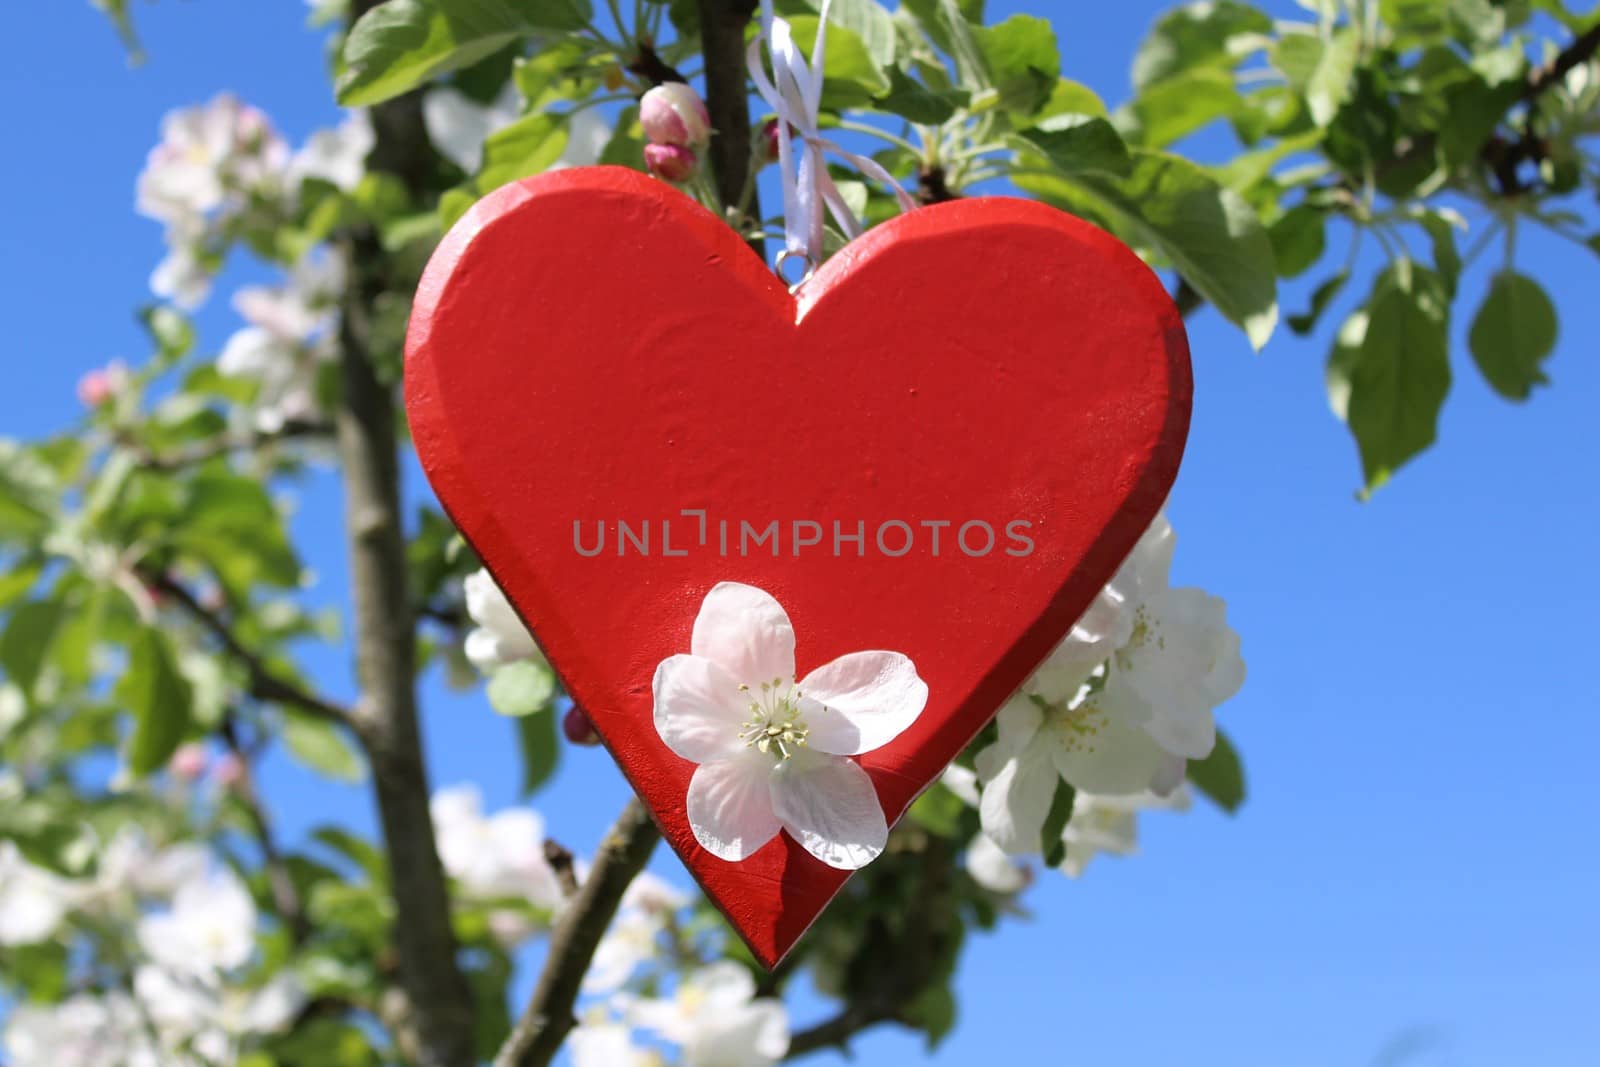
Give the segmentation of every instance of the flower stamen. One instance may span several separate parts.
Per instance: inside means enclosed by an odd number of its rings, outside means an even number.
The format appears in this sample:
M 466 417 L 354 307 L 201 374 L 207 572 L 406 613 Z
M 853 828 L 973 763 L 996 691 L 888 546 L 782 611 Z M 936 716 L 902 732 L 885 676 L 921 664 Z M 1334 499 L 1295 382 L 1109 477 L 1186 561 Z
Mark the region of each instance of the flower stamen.
M 791 759 L 795 750 L 806 745 L 809 729 L 800 714 L 799 703 L 803 695 L 791 678 L 786 685 L 781 677 L 760 684 L 760 698 L 749 700 L 751 718 L 741 723 L 740 738 L 746 746 L 754 748 L 763 754 L 774 754 L 783 761 Z M 747 685 L 739 685 L 740 691 L 749 694 L 752 689 Z

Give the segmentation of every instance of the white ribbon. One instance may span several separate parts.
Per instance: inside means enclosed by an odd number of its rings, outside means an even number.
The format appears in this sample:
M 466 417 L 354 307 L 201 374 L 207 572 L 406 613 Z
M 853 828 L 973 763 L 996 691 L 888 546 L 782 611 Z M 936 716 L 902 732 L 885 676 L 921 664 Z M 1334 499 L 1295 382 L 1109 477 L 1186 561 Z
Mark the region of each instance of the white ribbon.
M 916 204 L 888 171 L 871 158 L 844 150 L 821 135 L 819 115 L 823 81 L 825 36 L 831 0 L 821 0 L 816 41 L 809 67 L 794 38 L 790 23 L 774 14 L 772 0 L 762 0 L 762 33 L 750 42 L 746 62 L 758 92 L 776 114 L 780 177 L 783 196 L 786 251 L 804 258 L 810 269 L 822 261 L 825 207 L 849 240 L 859 236 L 863 229 L 828 173 L 823 153 L 833 151 L 869 176 L 893 188 L 902 211 L 912 211 Z M 771 57 L 773 78 L 766 76 L 761 53 L 764 42 Z M 792 139 L 801 143 L 798 161 Z

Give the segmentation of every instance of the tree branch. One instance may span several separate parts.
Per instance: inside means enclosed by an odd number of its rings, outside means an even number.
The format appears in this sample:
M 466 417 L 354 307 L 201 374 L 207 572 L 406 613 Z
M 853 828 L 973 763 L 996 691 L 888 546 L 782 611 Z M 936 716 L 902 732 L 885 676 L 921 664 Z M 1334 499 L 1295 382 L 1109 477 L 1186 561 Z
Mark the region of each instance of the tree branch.
M 168 451 L 156 451 L 129 439 L 119 443 L 133 450 L 141 466 L 151 471 L 167 472 L 201 464 L 211 459 L 241 451 L 253 451 L 274 443 L 303 438 L 330 438 L 333 433 L 332 424 L 307 421 L 290 421 L 274 432 L 259 431 L 243 434 L 229 434 Z
M 752 176 L 751 120 L 749 111 L 745 32 L 755 10 L 755 0 L 698 0 L 708 108 L 714 133 L 709 152 L 720 200 L 730 210 L 738 205 Z M 760 220 L 759 196 L 752 189 L 748 203 L 748 216 Z M 758 236 L 749 242 L 756 252 L 764 256 L 764 243 Z M 729 219 L 730 223 L 743 232 L 743 219 Z
M 226 746 L 238 762 L 239 776 L 230 788 L 250 823 L 262 855 L 263 865 L 275 906 L 287 925 L 293 942 L 297 946 L 304 944 L 312 929 L 300 895 L 276 842 L 269 816 L 256 788 L 251 760 L 240 740 L 234 715 L 231 711 L 223 717 L 220 733 Z
M 356 726 L 370 762 L 396 917 L 392 928 L 400 989 L 408 1005 L 406 1023 L 415 1027 L 416 1057 L 423 1067 L 472 1067 L 477 1062 L 474 1006 L 471 988 L 459 964 L 448 891 L 429 811 L 430 789 L 420 736 L 415 688 L 416 635 L 400 509 L 396 390 L 380 373 L 374 345 L 373 308 L 388 286 L 389 258 L 375 235 L 365 230 L 343 234 L 338 243 L 348 271 L 338 330 L 341 395 L 335 422 L 344 493 L 355 621 L 355 660 L 362 695 L 356 709 Z M 411 92 L 369 109 L 375 136 L 368 169 L 397 176 L 418 201 L 427 198 L 438 166 L 422 120 L 421 92 Z M 378 0 L 353 0 L 347 16 L 351 24 L 377 5 Z
M 148 587 L 176 605 L 215 638 L 229 656 L 244 667 L 247 673 L 249 695 L 255 699 L 287 706 L 345 726 L 353 725 L 353 716 L 349 710 L 305 688 L 293 680 L 273 671 L 260 656 L 245 646 L 222 616 L 203 605 L 188 588 L 166 573 L 141 567 L 137 569 L 138 578 Z
M 632 798 L 598 850 L 591 869 L 553 931 L 544 968 L 529 1003 L 494 1060 L 495 1067 L 547 1067 L 574 1026 L 573 1007 L 593 954 L 618 908 L 627 887 L 644 866 L 661 835 L 641 802 Z
M 851 1003 L 829 1019 L 794 1033 L 785 1059 L 794 1060 L 817 1052 L 846 1048 L 850 1039 L 862 1031 L 883 1023 L 896 1021 L 900 1005 L 884 1003 L 859 1004 Z

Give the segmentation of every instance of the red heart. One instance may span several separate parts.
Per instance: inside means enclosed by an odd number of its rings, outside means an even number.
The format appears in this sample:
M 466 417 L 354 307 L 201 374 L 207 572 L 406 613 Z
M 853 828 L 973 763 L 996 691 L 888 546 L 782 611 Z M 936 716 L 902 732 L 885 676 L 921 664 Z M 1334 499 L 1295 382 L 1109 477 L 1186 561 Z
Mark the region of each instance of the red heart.
M 684 817 L 692 765 L 662 743 L 652 720 L 652 675 L 663 658 L 689 650 L 691 627 L 705 593 L 719 581 L 745 582 L 773 593 L 794 621 L 800 675 L 842 654 L 875 647 L 908 654 L 931 691 L 922 717 L 895 741 L 862 757 L 891 823 L 948 764 L 1058 642 L 1127 555 L 1166 497 L 1182 454 L 1192 396 L 1187 343 L 1180 316 L 1152 272 L 1123 245 L 1090 224 L 1034 202 L 989 197 L 938 204 L 886 222 L 827 262 L 796 298 L 721 220 L 672 188 L 624 168 L 585 168 L 551 173 L 502 188 L 475 206 L 441 243 L 421 282 L 410 326 L 405 374 L 408 412 L 420 460 L 443 504 L 499 582 L 695 877 L 766 965 L 782 957 L 849 876 L 814 859 L 785 833 L 739 864 L 701 850 Z M 741 520 L 758 531 L 779 520 L 780 555 L 738 551 Z M 911 527 L 913 548 L 901 557 L 880 551 L 876 534 L 891 519 Z M 605 551 L 590 559 L 575 549 L 574 520 L 591 550 L 598 521 L 606 526 Z M 637 537 L 649 522 L 649 555 L 619 536 L 619 520 Z M 1005 531 L 1013 521 L 1034 546 L 1028 555 Z M 897 552 L 906 535 L 890 525 L 884 545 Z M 721 555 L 718 520 L 730 522 L 729 553 Z M 699 521 L 682 510 L 704 509 L 708 535 L 701 545 Z

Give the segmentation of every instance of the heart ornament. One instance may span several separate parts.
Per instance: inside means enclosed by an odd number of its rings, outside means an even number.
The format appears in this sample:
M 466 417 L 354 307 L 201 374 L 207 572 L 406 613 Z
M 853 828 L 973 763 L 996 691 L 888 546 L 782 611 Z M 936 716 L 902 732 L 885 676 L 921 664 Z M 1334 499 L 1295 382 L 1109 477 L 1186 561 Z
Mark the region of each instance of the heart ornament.
M 694 877 L 768 967 L 783 956 L 857 867 L 882 846 L 851 829 L 862 818 L 892 825 L 1064 637 L 1163 505 L 1182 456 L 1192 396 L 1188 349 L 1181 317 L 1153 274 L 1127 247 L 1092 225 L 1033 201 L 973 198 L 921 208 L 880 225 L 832 257 L 795 294 L 717 217 L 671 187 L 625 168 L 564 169 L 504 187 L 479 202 L 443 240 L 424 274 L 410 322 L 405 367 L 406 404 L 419 459 L 442 503 L 517 610 Z

